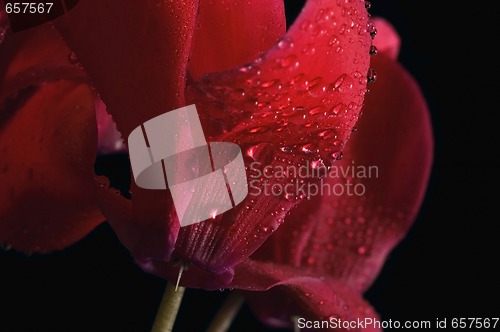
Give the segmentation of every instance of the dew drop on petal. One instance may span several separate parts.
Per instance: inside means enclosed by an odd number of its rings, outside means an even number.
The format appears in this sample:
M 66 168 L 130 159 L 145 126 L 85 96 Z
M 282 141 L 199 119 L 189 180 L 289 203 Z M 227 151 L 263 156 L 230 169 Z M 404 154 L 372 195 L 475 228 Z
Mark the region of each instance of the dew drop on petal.
M 0 28 L 0 44 L 4 41 L 7 30 L 4 28 Z
M 75 65 L 79 63 L 78 57 L 77 56 L 75 52 L 71 51 L 68 55 L 68 62 L 73 65 Z
M 285 38 L 278 42 L 278 48 L 282 49 L 280 50 L 285 50 L 293 47 L 294 45 L 291 39 L 287 38 Z
M 332 129 L 328 129 L 319 132 L 318 135 L 321 139 L 329 139 L 336 136 L 336 131 Z
M 320 105 L 321 106 L 317 106 L 310 109 L 309 112 L 310 115 L 315 115 L 319 114 L 324 113 L 324 107 Z
M 269 130 L 269 127 L 265 126 L 257 126 L 259 127 L 255 127 L 248 129 L 248 132 L 253 134 L 267 132 L 265 131 Z
M 291 67 L 298 67 L 299 64 L 297 56 L 293 54 L 292 54 L 288 56 L 282 59 L 281 59 L 280 63 L 282 67 L 286 68 Z
M 374 23 L 372 22 L 368 22 L 367 26 L 367 30 L 369 33 L 372 39 L 376 36 L 377 32 L 377 30 Z
M 376 46 L 375 45 L 371 45 L 370 47 L 369 54 L 372 55 L 372 56 L 377 54 L 378 52 L 378 50 Z
M 376 81 L 377 75 L 376 71 L 373 69 L 369 69 L 368 73 L 367 74 L 367 79 L 368 83 L 372 83 Z
M 105 176 L 96 176 L 95 179 L 98 185 L 103 188 L 109 188 L 110 184 L 110 183 L 109 179 Z

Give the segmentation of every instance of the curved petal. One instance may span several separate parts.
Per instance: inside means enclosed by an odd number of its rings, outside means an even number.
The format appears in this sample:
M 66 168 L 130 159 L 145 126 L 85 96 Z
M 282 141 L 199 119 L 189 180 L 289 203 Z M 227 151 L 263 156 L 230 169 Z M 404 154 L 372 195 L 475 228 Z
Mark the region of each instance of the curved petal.
M 37 85 L 48 82 L 64 79 L 82 82 L 87 82 L 86 76 L 82 69 L 74 63 L 70 63 L 69 58 L 71 52 L 55 30 L 46 25 L 40 27 L 17 33 L 7 33 L 4 43 L 0 47 L 0 106 L 3 105 L 7 98 L 15 98 L 19 91 L 31 85 Z
M 0 241 L 19 250 L 43 252 L 62 248 L 80 239 L 104 219 L 100 213 L 93 194 L 95 187 L 94 175 L 92 171 L 95 158 L 95 133 L 94 94 L 78 82 L 87 82 L 86 76 L 80 67 L 67 61 L 70 51 L 55 31 L 46 25 L 27 31 L 13 33 L 7 31 L 4 42 L 0 47 L 0 143 L 2 154 L 0 178 L 6 189 L 0 197 Z
M 98 133 L 98 153 L 102 154 L 106 154 L 120 152 L 124 152 L 126 149 L 124 141 L 121 135 L 116 128 L 116 125 L 113 120 L 111 116 L 107 111 L 105 104 L 100 99 L 96 101 L 96 113 Z
M 382 18 L 377 17 L 371 20 L 375 26 L 377 30 L 377 34 L 373 42 L 377 48 L 379 52 L 384 53 L 385 55 L 393 60 L 397 59 L 400 49 L 401 41 L 399 36 L 397 32 L 393 26 L 389 22 Z
M 191 52 L 189 68 L 190 73 L 194 79 L 198 79 L 202 74 L 230 69 L 244 64 L 258 57 L 276 43 L 284 34 L 286 30 L 284 7 L 284 2 L 280 0 L 227 1 L 209 1 L 205 0 L 200 2 L 197 26 L 193 40 L 193 46 Z
M 363 300 L 359 293 L 333 278 L 304 275 L 299 269 L 268 263 L 248 261 L 237 268 L 237 275 L 234 281 L 235 287 L 252 291 L 245 292 L 246 299 L 254 313 L 258 316 L 260 320 L 268 325 L 276 327 L 290 327 L 305 323 L 305 320 L 312 321 L 325 321 L 324 325 L 311 326 L 306 330 L 323 331 L 339 330 L 362 331 L 381 331 L 372 323 L 380 319 L 368 303 Z M 348 328 L 343 328 L 342 322 L 348 322 Z M 369 323 L 360 326 L 358 322 Z M 299 316 L 303 321 L 298 321 Z
M 340 141 L 347 139 L 357 118 L 366 88 L 366 80 L 357 75 L 368 70 L 370 37 L 366 29 L 367 15 L 363 1 L 344 2 L 311 0 L 302 14 L 283 41 L 251 65 L 227 72 L 208 75 L 201 83 L 191 86 L 188 93 L 188 100 L 196 103 L 202 119 L 205 132 L 211 140 L 235 142 L 243 148 L 247 170 L 247 176 L 257 188 L 276 185 L 282 188 L 288 184 L 285 180 L 262 173 L 265 166 L 277 167 L 290 165 L 303 166 L 331 162 L 341 148 Z M 233 273 L 233 267 L 243 261 L 263 243 L 281 223 L 290 209 L 304 199 L 304 195 L 289 195 L 283 192 L 276 195 L 257 190 L 236 208 L 213 220 L 185 227 L 180 230 L 173 255 L 175 259 L 193 263 L 215 274 Z M 227 286 L 190 275 L 193 268 L 184 273 L 182 284 L 190 287 L 219 288 Z M 178 267 L 168 270 L 170 279 L 176 278 Z M 162 266 L 162 261 L 149 261 L 149 268 Z M 157 273 L 164 276 L 165 269 L 158 268 Z M 314 54 L 310 53 L 310 46 L 315 48 Z M 318 178 L 305 180 L 313 182 Z M 300 184 L 290 184 L 294 187 Z
M 179 1 L 150 1 L 93 0 L 80 2 L 77 6 L 55 23 L 65 39 L 78 56 L 79 61 L 88 73 L 123 137 L 127 137 L 132 130 L 151 118 L 184 105 L 184 93 L 186 78 L 186 69 L 198 5 L 197 0 Z M 165 191 L 155 191 L 142 189 L 132 184 L 132 208 L 124 223 L 123 218 L 112 219 L 121 215 L 123 211 L 114 211 L 115 203 L 105 210 L 106 198 L 100 200 L 107 218 L 137 259 L 144 259 L 143 255 L 160 259 L 168 259 L 177 234 L 178 224 L 175 218 L 171 218 L 169 207 L 169 194 Z M 136 238 L 127 240 L 124 234 L 134 234 Z
M 103 100 L 108 107 L 122 135 L 127 138 L 131 131 L 149 119 L 166 112 L 184 106 L 184 93 L 187 63 L 198 5 L 198 1 L 193 0 L 183 1 L 155 1 L 90 0 L 81 2 L 64 16 L 56 20 L 56 25 L 69 45 L 77 55 L 80 62 L 88 73 Z
M 79 83 L 62 81 L 24 89 L 15 101 L 11 101 L 0 113 L 8 112 L 16 114 L 0 123 L 0 179 L 3 189 L 0 193 L 0 241 L 19 250 L 30 252 L 44 252 L 62 248 L 71 244 L 83 237 L 98 224 L 104 220 L 95 201 L 95 184 L 93 170 L 93 165 L 95 158 L 96 134 L 93 95 L 87 86 Z
M 379 74 L 379 79 L 368 95 L 363 115 L 359 122 L 359 129 L 346 147 L 344 159 L 329 172 L 324 180 L 326 185 L 325 194 L 317 197 L 292 212 L 283 226 L 255 255 L 255 259 L 273 261 L 330 276 L 360 291 L 366 290 L 376 277 L 390 250 L 402 239 L 415 218 L 421 204 L 428 180 L 432 163 L 433 145 L 431 125 L 425 101 L 416 83 L 403 68 L 383 55 L 377 55 L 374 60 L 374 66 Z M 336 195 L 332 189 L 335 185 L 340 186 Z M 351 194 L 346 190 L 351 183 Z M 342 174 L 343 170 L 347 172 L 346 178 Z

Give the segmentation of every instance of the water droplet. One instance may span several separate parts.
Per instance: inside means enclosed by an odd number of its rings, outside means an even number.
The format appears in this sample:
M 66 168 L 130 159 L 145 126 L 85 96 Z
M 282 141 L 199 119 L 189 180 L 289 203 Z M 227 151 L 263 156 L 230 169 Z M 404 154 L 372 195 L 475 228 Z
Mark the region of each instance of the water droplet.
M 367 81 L 368 83 L 372 83 L 376 81 L 377 75 L 376 71 L 373 69 L 369 69 L 368 73 L 367 74 Z
M 316 261 L 314 257 L 308 257 L 307 260 L 307 264 L 310 265 L 314 265 Z
M 304 82 L 305 89 L 308 90 L 316 86 L 321 82 L 322 78 L 320 77 L 316 77 L 316 78 Z
M 306 55 L 311 55 L 315 54 L 316 50 L 313 44 L 308 44 L 302 49 L 302 53 Z
M 79 63 L 78 57 L 77 56 L 75 52 L 71 51 L 68 55 L 68 62 L 73 65 L 75 65 Z
M 285 147 L 281 147 L 280 150 L 285 153 L 291 153 L 293 152 L 293 148 L 290 146 L 283 146 Z
M 345 104 L 341 103 L 338 103 L 332 110 L 332 111 L 334 115 L 339 115 L 337 114 L 342 113 L 346 111 L 347 110 Z
M 319 114 L 324 113 L 324 106 L 320 106 L 322 105 L 318 106 L 317 106 L 310 109 L 309 114 L 311 115 L 315 115 Z
M 285 50 L 293 47 L 294 45 L 291 39 L 289 38 L 285 38 L 278 42 L 278 48 L 282 49 L 280 50 Z
M 305 76 L 302 72 L 301 74 L 299 74 L 294 77 L 290 80 L 290 85 L 295 85 L 301 81 L 304 77 Z
M 341 140 L 335 140 L 332 144 L 337 147 L 341 147 L 343 145 L 343 141 Z
M 301 151 L 307 154 L 315 152 L 316 148 L 314 144 L 310 143 L 303 145 L 300 149 Z
M 286 193 L 282 196 L 286 199 L 284 200 L 290 201 L 290 202 L 295 200 L 295 196 L 294 193 L 290 192 L 284 192 Z
M 369 54 L 372 56 L 377 54 L 378 52 L 378 50 L 376 46 L 375 45 L 371 45 L 370 47 Z
M 4 28 L 0 28 L 0 44 L 4 41 L 7 30 Z
M 320 131 L 318 134 L 319 137 L 323 139 L 329 139 L 336 136 L 336 131 L 332 129 L 328 129 L 326 130 Z
M 368 11 L 371 7 L 371 2 L 369 1 L 365 1 L 365 7 Z
M 306 31 L 312 28 L 312 24 L 311 23 L 309 20 L 305 20 L 301 23 L 300 28 L 301 30 Z
M 323 9 L 319 9 L 316 15 L 316 22 L 320 22 L 324 17 L 324 11 Z
M 248 129 L 248 132 L 253 134 L 258 133 L 262 133 L 267 131 L 268 129 L 269 131 L 269 127 L 265 126 L 258 126 L 260 127 L 255 127 Z
M 344 81 L 346 77 L 346 74 L 342 74 L 341 76 L 337 78 L 337 79 L 334 83 L 333 87 L 334 89 L 338 89 L 342 84 Z
M 278 80 L 272 80 L 265 82 L 261 84 L 262 89 L 263 88 L 267 88 L 271 87 L 275 85 L 280 81 Z
M 346 24 L 342 24 L 339 30 L 340 35 L 341 34 L 344 34 L 346 30 L 347 27 Z
M 367 251 L 366 247 L 362 246 L 360 246 L 357 251 L 358 251 L 358 254 L 363 255 L 365 255 Z
M 337 36 L 333 36 L 330 40 L 328 44 L 329 44 L 329 46 L 339 45 L 340 43 L 340 42 Z
M 109 188 L 110 184 L 110 183 L 109 179 L 105 176 L 97 176 L 95 177 L 96 181 L 100 187 L 105 188 Z
M 331 157 L 336 160 L 342 160 L 343 156 L 343 152 L 339 151 L 336 151 L 331 154 Z
M 252 70 L 253 66 L 252 68 L 252 65 L 246 65 L 248 66 L 243 66 L 238 69 L 241 72 L 246 73 Z
M 303 113 L 305 111 L 305 107 L 303 106 L 296 106 L 298 107 L 293 107 L 294 111 L 296 112 Z
M 377 30 L 373 22 L 368 22 L 367 25 L 367 30 L 369 33 L 372 39 L 376 36 L 377 32 Z
M 299 65 L 298 59 L 296 55 L 292 54 L 287 57 L 282 59 L 281 59 L 280 63 L 282 67 L 286 68 L 291 67 L 298 67 Z
M 323 161 L 322 159 L 312 160 L 311 165 L 312 169 L 317 170 L 325 170 L 326 172 L 326 166 Z

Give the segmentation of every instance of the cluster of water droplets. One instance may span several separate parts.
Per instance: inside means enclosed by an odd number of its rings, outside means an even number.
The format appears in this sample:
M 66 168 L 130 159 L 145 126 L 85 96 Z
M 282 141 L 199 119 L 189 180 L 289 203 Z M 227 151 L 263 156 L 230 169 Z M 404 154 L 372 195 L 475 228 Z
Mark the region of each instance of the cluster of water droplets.
M 235 70 L 213 76 L 208 76 L 196 87 L 203 97 L 224 107 L 208 109 L 212 119 L 222 119 L 230 117 L 230 122 L 240 125 L 247 124 L 242 140 L 236 142 L 243 148 L 246 165 L 258 160 L 261 166 L 261 183 L 272 182 L 283 186 L 296 179 L 282 178 L 268 180 L 273 174 L 265 174 L 264 166 L 270 165 L 286 167 L 307 167 L 311 169 L 327 169 L 335 162 L 342 159 L 345 142 L 358 118 L 367 83 L 374 82 L 376 75 L 372 69 L 366 73 L 359 71 L 339 73 L 334 77 L 328 69 L 308 71 L 308 67 L 315 67 L 316 57 L 325 53 L 332 58 L 357 64 L 359 60 L 357 56 L 349 57 L 345 53 L 353 47 L 348 44 L 366 42 L 366 34 L 375 35 L 377 30 L 371 25 L 357 22 L 366 22 L 366 12 L 353 5 L 350 0 L 338 0 L 338 7 L 321 7 L 316 13 L 296 23 L 294 34 L 289 34 L 279 41 L 273 50 L 249 64 Z M 307 198 L 283 193 L 282 197 L 289 202 Z M 317 172 L 311 179 L 300 179 L 306 182 L 321 177 L 321 172 Z M 371 46 L 369 51 L 372 55 L 377 52 L 375 46 Z

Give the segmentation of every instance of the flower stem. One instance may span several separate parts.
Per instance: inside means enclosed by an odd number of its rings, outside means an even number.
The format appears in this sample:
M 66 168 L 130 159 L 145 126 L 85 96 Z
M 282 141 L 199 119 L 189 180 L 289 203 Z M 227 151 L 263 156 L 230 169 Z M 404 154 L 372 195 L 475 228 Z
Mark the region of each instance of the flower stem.
M 167 285 L 165 290 L 153 325 L 152 332 L 171 332 L 176 319 L 177 314 L 180 306 L 185 289 L 184 287 L 178 287 L 176 290 L 176 285 L 169 282 Z
M 219 310 L 209 326 L 206 332 L 226 332 L 229 328 L 244 302 L 244 299 L 241 293 L 237 291 L 234 291 L 230 293 L 220 309 Z

